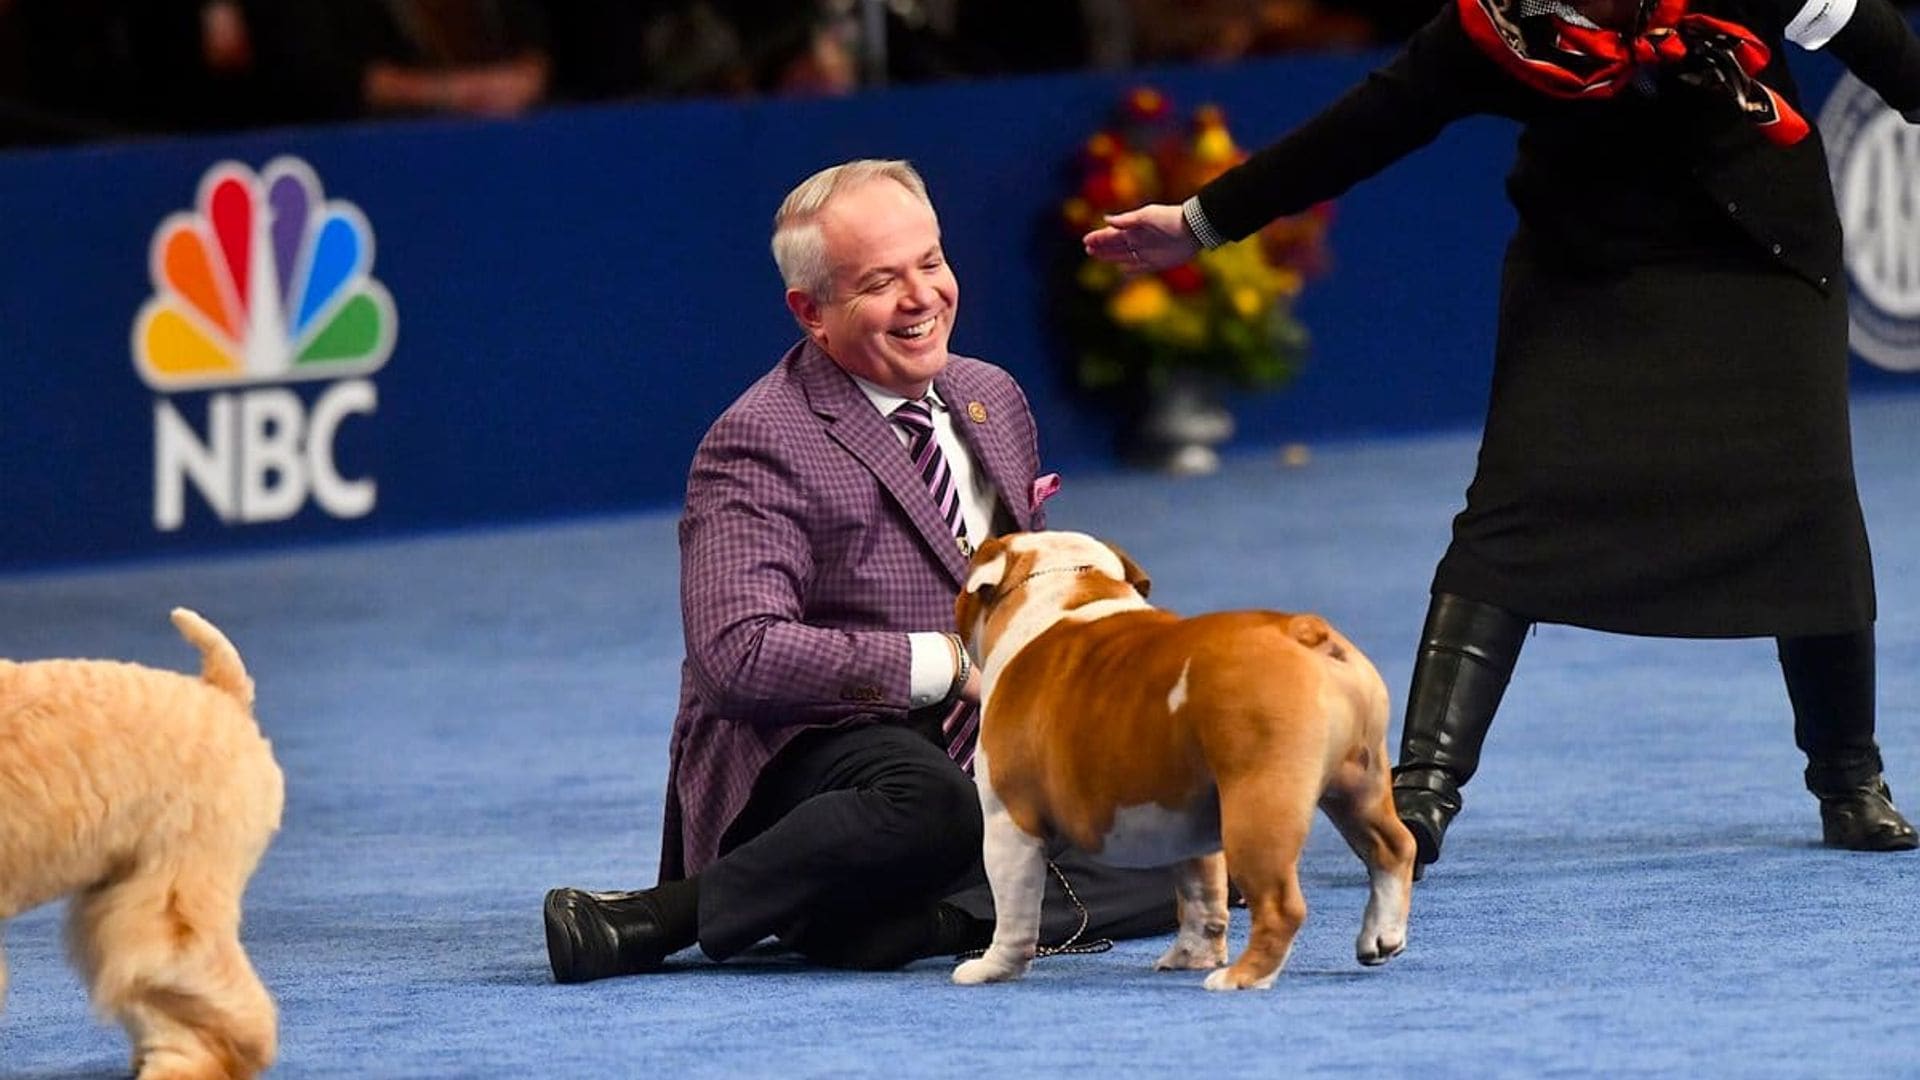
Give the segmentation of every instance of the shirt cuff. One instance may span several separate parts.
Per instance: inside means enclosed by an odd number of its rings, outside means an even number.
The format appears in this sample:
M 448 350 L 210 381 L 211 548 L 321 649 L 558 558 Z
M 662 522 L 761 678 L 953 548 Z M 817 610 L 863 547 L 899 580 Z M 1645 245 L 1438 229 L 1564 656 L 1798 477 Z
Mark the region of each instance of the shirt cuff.
M 937 632 L 912 632 L 907 634 L 911 651 L 909 708 L 918 709 L 937 704 L 946 699 L 957 673 L 950 641 L 945 634 Z
M 1818 50 L 1828 44 L 1836 34 L 1846 26 L 1856 12 L 1856 0 L 1808 0 L 1786 27 L 1783 36 L 1808 50 Z
M 1181 208 L 1183 217 L 1194 236 L 1204 249 L 1212 250 L 1221 246 L 1227 242 L 1209 221 L 1196 195 L 1185 201 Z

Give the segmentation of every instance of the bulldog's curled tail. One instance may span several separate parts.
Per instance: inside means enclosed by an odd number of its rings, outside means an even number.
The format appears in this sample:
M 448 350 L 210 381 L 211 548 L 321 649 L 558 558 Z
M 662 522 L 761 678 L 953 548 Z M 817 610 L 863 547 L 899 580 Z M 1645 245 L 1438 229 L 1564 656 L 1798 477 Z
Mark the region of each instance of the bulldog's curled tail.
M 216 627 L 194 611 L 184 608 L 174 608 L 170 614 L 171 620 L 186 640 L 201 652 L 203 664 L 201 677 L 203 681 L 235 698 L 244 706 L 251 708 L 254 700 L 254 685 L 235 647 Z
M 1333 634 L 1331 628 L 1324 618 L 1313 614 L 1299 614 L 1291 616 L 1287 623 L 1287 632 L 1293 639 L 1306 648 L 1329 656 L 1337 660 L 1344 659 L 1346 655 Z

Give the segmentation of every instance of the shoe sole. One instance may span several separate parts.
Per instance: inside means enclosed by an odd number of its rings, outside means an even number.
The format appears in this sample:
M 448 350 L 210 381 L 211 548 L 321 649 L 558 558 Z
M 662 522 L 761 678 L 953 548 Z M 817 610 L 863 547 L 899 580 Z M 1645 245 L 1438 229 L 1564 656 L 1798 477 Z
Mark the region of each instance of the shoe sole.
M 1910 833 L 1888 837 L 1866 837 L 1863 842 L 1852 844 L 1842 842 L 1831 836 L 1824 836 L 1823 841 L 1829 848 L 1873 853 L 1906 851 L 1920 848 L 1920 838 Z

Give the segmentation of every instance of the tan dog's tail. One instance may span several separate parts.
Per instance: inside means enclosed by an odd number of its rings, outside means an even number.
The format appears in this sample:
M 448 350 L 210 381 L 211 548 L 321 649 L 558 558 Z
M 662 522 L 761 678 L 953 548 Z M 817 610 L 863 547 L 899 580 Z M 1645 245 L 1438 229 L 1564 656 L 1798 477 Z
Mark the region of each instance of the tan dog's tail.
M 203 661 L 202 676 L 203 681 L 229 694 L 251 709 L 254 699 L 254 685 L 236 649 L 220 631 L 200 615 L 186 608 L 174 608 L 170 615 L 172 622 L 185 638 L 201 652 Z

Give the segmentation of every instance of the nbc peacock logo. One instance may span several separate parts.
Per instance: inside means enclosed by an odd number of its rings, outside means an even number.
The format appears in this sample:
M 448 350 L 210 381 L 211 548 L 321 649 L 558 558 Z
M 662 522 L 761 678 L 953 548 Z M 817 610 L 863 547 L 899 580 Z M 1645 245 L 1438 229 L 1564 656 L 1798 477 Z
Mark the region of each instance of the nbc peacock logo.
M 1867 361 L 1893 372 L 1920 372 L 1920 128 L 1908 123 L 1855 75 L 1844 75 L 1821 111 L 1819 124 L 1826 142 L 1837 207 L 1843 225 L 1845 266 L 1851 286 L 1849 304 L 1851 346 Z
M 148 262 L 155 293 L 142 307 L 132 329 L 132 354 L 142 380 L 159 395 L 155 402 L 155 526 L 169 532 L 185 523 L 189 485 L 224 524 L 243 524 L 290 519 L 311 500 L 335 518 L 356 518 L 372 512 L 378 491 L 372 478 L 342 478 L 334 461 L 335 436 L 347 418 L 375 413 L 378 395 L 369 377 L 386 363 L 395 344 L 397 322 L 392 297 L 372 275 L 375 236 L 365 215 L 352 203 L 327 199 L 313 167 L 298 158 L 282 156 L 255 173 L 235 161 L 215 164 L 202 177 L 194 209 L 169 215 L 153 234 Z M 204 424 L 196 428 L 177 407 L 197 400 L 206 391 Z M 323 390 L 303 396 L 288 384 L 332 380 Z

